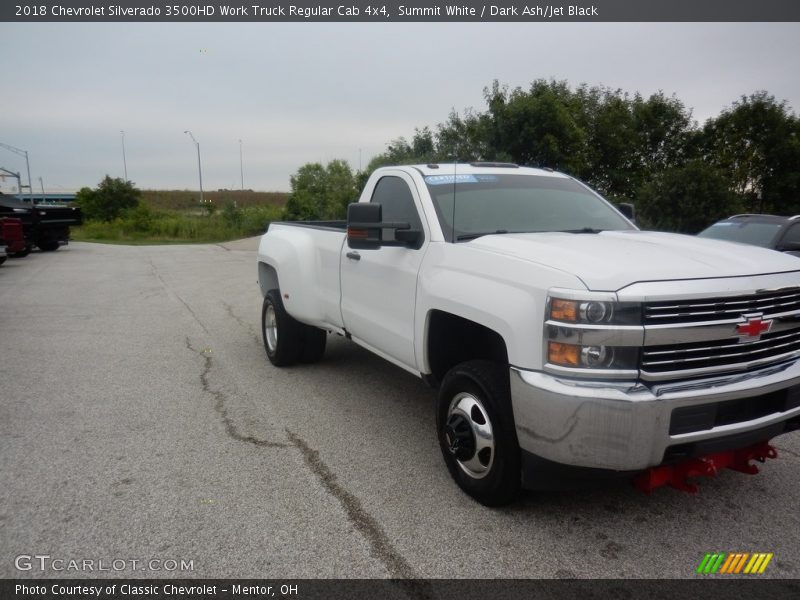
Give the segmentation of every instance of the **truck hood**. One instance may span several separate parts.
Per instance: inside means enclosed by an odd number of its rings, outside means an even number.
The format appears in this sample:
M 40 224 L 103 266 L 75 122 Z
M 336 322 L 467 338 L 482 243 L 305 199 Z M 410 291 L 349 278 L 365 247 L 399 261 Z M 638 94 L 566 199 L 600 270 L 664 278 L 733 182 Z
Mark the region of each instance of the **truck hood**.
M 581 279 L 590 290 L 615 291 L 637 282 L 678 280 L 744 276 L 773 273 L 800 271 L 800 258 L 754 246 L 668 233 L 637 231 L 609 231 L 598 233 L 563 233 L 557 232 L 487 235 L 468 242 L 470 247 L 509 256 L 555 268 L 572 274 Z

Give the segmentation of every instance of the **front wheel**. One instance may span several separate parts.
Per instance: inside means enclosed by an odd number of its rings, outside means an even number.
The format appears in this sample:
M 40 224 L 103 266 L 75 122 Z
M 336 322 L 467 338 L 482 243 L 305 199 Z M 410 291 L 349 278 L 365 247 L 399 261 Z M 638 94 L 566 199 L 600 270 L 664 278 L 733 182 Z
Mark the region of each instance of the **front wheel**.
M 439 393 L 437 412 L 437 431 L 442 453 L 449 472 L 459 486 L 477 501 L 488 506 L 499 506 L 511 502 L 519 492 L 521 480 L 520 453 L 513 421 L 507 367 L 485 360 L 474 360 L 457 365 L 446 374 Z
M 274 289 L 269 291 L 264 298 L 262 309 L 262 333 L 266 353 L 271 363 L 276 366 L 288 366 L 294 364 L 300 360 L 303 350 L 303 325 L 288 314 L 283 305 L 279 290 Z

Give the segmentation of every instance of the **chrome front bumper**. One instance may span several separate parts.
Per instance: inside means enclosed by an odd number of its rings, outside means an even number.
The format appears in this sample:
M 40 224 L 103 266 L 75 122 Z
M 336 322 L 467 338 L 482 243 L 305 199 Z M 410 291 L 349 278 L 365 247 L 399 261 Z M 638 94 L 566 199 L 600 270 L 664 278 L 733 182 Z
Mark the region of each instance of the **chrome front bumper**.
M 663 463 L 667 448 L 763 430 L 800 417 L 800 402 L 787 409 L 744 421 L 721 425 L 688 433 L 669 433 L 674 409 L 749 398 L 800 386 L 800 360 L 740 375 L 658 385 L 618 384 L 606 381 L 586 381 L 564 378 L 544 373 L 510 368 L 510 379 L 513 409 L 519 443 L 522 450 L 549 461 L 570 466 L 621 471 L 636 471 Z M 792 388 L 792 399 L 800 392 Z

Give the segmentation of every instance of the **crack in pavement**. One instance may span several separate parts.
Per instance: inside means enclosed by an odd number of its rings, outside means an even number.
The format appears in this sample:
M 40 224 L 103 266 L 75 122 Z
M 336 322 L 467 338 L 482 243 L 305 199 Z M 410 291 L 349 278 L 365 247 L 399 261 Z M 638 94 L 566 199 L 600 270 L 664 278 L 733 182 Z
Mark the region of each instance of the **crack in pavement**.
M 307 465 L 330 495 L 337 499 L 344 509 L 348 519 L 356 529 L 368 542 L 377 558 L 384 564 L 392 578 L 412 579 L 417 581 L 406 582 L 405 586 L 417 597 L 432 597 L 429 591 L 429 585 L 418 580 L 418 576 L 412 567 L 394 547 L 389 538 L 375 518 L 370 515 L 358 498 L 338 482 L 335 475 L 320 457 L 318 451 L 314 450 L 296 433 L 286 429 L 287 435 L 291 443 L 300 450 Z
M 204 358 L 204 369 L 200 377 L 203 391 L 212 396 L 215 400 L 214 409 L 219 415 L 225 427 L 226 433 L 233 439 L 240 442 L 252 444 L 261 447 L 287 448 L 289 444 L 281 442 L 273 442 L 268 440 L 256 438 L 255 436 L 242 434 L 236 427 L 233 421 L 228 415 L 227 409 L 225 405 L 226 399 L 226 395 L 221 391 L 212 389 L 209 382 L 209 375 L 213 363 L 210 349 L 206 348 L 202 350 L 198 350 L 193 347 L 188 337 L 186 337 L 186 348 Z
M 242 434 L 229 416 L 225 404 L 227 397 L 222 391 L 213 389 L 210 384 L 209 377 L 213 364 L 210 348 L 197 349 L 193 346 L 188 336 L 184 339 L 186 348 L 204 359 L 204 366 L 200 378 L 203 390 L 215 399 L 214 408 L 221 418 L 228 436 L 237 441 L 254 445 L 258 447 L 279 448 L 295 447 L 300 451 L 307 466 L 315 476 L 327 493 L 338 501 L 344 510 L 346 519 L 367 542 L 373 554 L 384 566 L 391 576 L 390 583 L 398 587 L 404 593 L 412 597 L 427 600 L 434 597 L 430 584 L 420 580 L 414 569 L 394 547 L 391 541 L 377 520 L 366 510 L 358 498 L 338 482 L 335 475 L 319 456 L 319 452 L 313 449 L 298 435 L 286 428 L 289 443 L 271 441 Z
M 203 330 L 207 334 L 211 335 L 207 328 L 194 311 L 183 298 L 172 290 L 167 284 L 160 274 L 152 259 L 148 258 L 152 273 L 158 280 L 164 288 L 167 293 L 175 298 L 184 305 L 184 306 Z
M 229 316 L 235 320 L 241 327 L 250 333 L 258 344 L 261 345 L 261 339 L 255 329 L 248 323 L 235 313 L 232 306 L 226 302 L 223 301 L 222 304 L 225 308 Z

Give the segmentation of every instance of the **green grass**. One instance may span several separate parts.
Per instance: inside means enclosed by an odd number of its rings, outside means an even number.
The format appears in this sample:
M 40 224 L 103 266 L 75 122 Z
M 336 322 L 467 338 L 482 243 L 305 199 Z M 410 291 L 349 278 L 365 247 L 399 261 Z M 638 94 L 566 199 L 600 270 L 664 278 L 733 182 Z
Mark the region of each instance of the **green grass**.
M 182 210 L 152 208 L 146 200 L 136 208 L 126 211 L 123 216 L 110 222 L 90 221 L 80 227 L 72 228 L 71 235 L 73 240 L 139 245 L 181 243 L 210 243 L 234 240 L 264 233 L 270 222 L 280 220 L 282 215 L 282 205 L 273 203 L 252 204 L 243 208 L 235 206 L 232 201 L 228 201 L 221 210 L 215 210 L 212 214 L 196 204 Z
M 290 193 L 282 192 L 256 192 L 249 190 L 219 190 L 204 192 L 204 200 L 210 202 L 221 210 L 229 202 L 235 203 L 238 208 L 246 208 L 254 206 L 277 206 L 284 207 Z M 142 190 L 142 202 L 151 208 L 159 210 L 187 211 L 200 209 L 199 192 L 184 190 Z
M 90 238 L 85 238 L 82 236 L 70 235 L 70 241 L 76 241 L 114 245 L 137 246 L 168 245 L 205 244 L 221 243 L 229 240 L 194 240 L 190 241 L 177 239 L 159 239 L 155 238 L 139 239 L 132 239 L 128 238 L 118 239 Z

